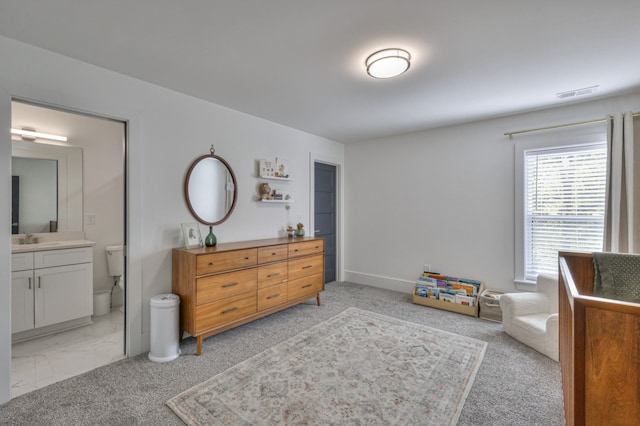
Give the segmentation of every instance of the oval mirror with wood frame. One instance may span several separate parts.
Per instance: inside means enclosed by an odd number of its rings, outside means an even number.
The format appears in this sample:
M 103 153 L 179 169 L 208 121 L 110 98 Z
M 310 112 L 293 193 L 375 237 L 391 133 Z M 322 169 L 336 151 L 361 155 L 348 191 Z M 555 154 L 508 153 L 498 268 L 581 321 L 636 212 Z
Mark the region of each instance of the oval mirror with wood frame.
M 221 157 L 215 154 L 215 150 L 212 144 L 210 154 L 199 157 L 191 164 L 187 172 L 184 184 L 184 191 L 187 207 L 196 220 L 203 224 L 212 226 L 220 224 L 227 220 L 235 208 L 237 197 L 237 185 L 234 173 L 229 164 Z

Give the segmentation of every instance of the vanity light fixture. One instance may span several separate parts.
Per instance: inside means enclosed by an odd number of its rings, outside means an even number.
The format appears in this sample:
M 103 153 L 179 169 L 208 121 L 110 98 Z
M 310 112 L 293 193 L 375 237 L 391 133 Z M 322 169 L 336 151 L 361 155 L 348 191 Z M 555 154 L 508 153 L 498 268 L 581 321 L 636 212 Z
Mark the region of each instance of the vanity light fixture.
M 409 52 L 405 50 L 397 48 L 390 48 L 377 51 L 370 55 L 365 61 L 367 72 L 371 77 L 382 79 L 391 78 L 402 74 L 409 69 L 411 56 Z
M 11 134 L 18 135 L 27 140 L 44 139 L 59 141 L 66 142 L 68 137 L 38 132 L 28 129 L 17 129 L 11 128 Z

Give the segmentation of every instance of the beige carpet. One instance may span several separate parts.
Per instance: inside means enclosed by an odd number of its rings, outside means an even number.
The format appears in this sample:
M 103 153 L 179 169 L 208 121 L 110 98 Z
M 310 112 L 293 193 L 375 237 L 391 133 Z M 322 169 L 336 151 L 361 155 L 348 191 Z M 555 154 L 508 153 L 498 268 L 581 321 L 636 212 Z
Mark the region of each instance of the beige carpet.
M 281 343 L 170 399 L 167 404 L 187 425 L 249 425 L 348 424 L 386 425 L 394 424 L 455 425 L 486 350 L 485 342 L 355 308 L 349 308 L 341 313 Z

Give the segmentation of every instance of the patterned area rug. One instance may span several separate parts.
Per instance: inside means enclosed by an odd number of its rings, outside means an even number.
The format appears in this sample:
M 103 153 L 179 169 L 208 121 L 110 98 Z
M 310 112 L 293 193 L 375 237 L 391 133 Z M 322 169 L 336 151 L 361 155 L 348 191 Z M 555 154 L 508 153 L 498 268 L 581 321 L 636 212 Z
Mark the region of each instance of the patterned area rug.
M 334 425 L 356 424 L 379 425 L 455 425 L 486 350 L 485 342 L 355 308 L 349 309 L 247 360 L 167 401 L 167 405 L 188 425 Z

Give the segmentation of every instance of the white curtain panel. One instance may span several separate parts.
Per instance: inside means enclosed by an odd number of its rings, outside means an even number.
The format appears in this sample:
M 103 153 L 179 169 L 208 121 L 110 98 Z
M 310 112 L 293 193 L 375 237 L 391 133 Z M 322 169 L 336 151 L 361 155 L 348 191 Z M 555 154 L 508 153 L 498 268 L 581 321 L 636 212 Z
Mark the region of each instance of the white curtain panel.
M 607 120 L 608 161 L 604 239 L 603 251 L 607 252 L 630 253 L 640 253 L 640 121 L 634 118 L 631 112 L 626 113 L 619 113 Z

